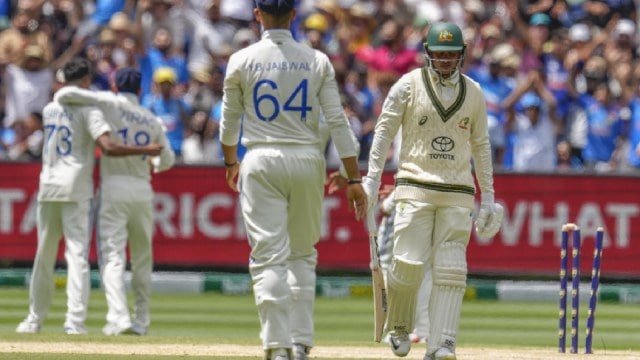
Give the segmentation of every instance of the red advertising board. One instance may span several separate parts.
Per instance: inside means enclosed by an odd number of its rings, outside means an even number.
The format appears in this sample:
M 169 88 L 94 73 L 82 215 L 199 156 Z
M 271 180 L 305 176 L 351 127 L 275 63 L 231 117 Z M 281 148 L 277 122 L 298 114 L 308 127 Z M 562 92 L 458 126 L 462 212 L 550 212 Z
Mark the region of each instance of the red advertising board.
M 468 253 L 470 272 L 483 272 L 537 274 L 559 274 L 561 230 L 563 224 L 569 222 L 579 225 L 583 242 L 581 267 L 584 274 L 590 274 L 595 236 L 598 227 L 604 227 L 604 247 L 602 265 L 602 277 L 640 277 L 640 177 L 580 175 L 497 174 L 494 179 L 496 198 L 505 208 L 505 217 L 500 233 L 489 241 L 472 238 Z
M 605 244 L 601 276 L 640 278 L 640 198 L 639 177 L 587 176 L 517 174 L 495 174 L 496 199 L 506 208 L 502 231 L 491 240 L 482 240 L 472 237 L 468 252 L 469 268 L 472 274 L 499 274 L 549 275 L 558 273 L 562 223 L 573 222 L 581 226 L 584 243 L 583 271 L 588 272 L 596 227 L 601 226 L 605 228 Z M 180 166 L 155 177 L 153 186 L 156 191 L 154 253 L 156 267 L 206 267 L 247 268 L 249 252 L 237 195 L 228 189 L 224 180 L 224 168 Z M 31 262 L 36 248 L 35 211 L 39 164 L 0 163 L 0 262 Z M 367 236 L 363 222 L 357 223 L 348 209 L 344 194 L 326 195 L 323 208 L 322 235 L 318 245 L 319 268 L 327 270 L 367 270 L 369 257 Z M 392 173 L 385 176 L 385 183 L 392 183 Z M 91 259 L 95 263 L 95 250 Z

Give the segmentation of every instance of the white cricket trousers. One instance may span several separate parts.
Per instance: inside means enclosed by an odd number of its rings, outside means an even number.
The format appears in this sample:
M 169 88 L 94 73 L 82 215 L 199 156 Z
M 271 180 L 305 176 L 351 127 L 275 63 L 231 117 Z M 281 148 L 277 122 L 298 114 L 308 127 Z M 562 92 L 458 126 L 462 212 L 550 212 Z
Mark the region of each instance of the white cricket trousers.
M 106 319 L 107 323 L 115 324 L 124 329 L 133 326 L 127 302 L 127 291 L 124 278 L 127 261 L 126 247 L 128 242 L 131 261 L 132 279 L 131 283 L 135 298 L 135 313 L 133 322 L 146 328 L 150 323 L 151 274 L 153 265 L 152 250 L 152 238 L 153 220 L 152 203 L 148 201 L 130 202 L 101 200 L 98 211 L 97 235 L 100 264 L 100 271 L 108 308 Z
M 54 287 L 54 282 L 53 278 L 60 239 L 64 236 L 65 242 L 65 257 L 67 268 L 67 310 L 65 323 L 74 326 L 83 326 L 87 315 L 90 285 L 88 255 L 89 244 L 91 239 L 91 200 L 77 202 L 63 202 L 39 201 L 37 207 L 37 221 L 38 243 L 30 281 L 30 301 L 28 321 L 33 323 L 42 324 L 47 315 L 51 303 Z
M 420 264 L 430 268 L 432 279 L 432 288 L 428 305 L 429 319 L 429 352 L 435 351 L 442 345 L 455 350 L 455 339 L 457 334 L 462 300 L 466 286 L 466 276 L 467 272 L 466 251 L 472 227 L 472 209 L 461 207 L 438 206 L 416 200 L 400 200 L 396 203 L 394 225 L 395 241 L 393 251 L 393 258 L 406 262 Z M 406 297 L 415 298 L 423 278 L 424 271 L 417 274 L 420 280 L 417 286 L 405 293 Z M 406 318 L 402 321 L 409 326 L 413 326 L 413 318 Z M 391 314 L 395 304 L 389 303 Z M 389 294 L 393 291 L 390 285 Z
M 252 277 L 254 294 L 261 325 L 261 337 L 264 349 L 281 348 L 291 348 L 293 342 L 313 346 L 314 325 L 313 320 L 317 256 L 315 245 L 319 240 L 325 173 L 325 159 L 316 146 L 279 146 L 275 147 L 252 147 L 244 157 L 240 171 L 240 203 L 251 249 L 249 269 Z

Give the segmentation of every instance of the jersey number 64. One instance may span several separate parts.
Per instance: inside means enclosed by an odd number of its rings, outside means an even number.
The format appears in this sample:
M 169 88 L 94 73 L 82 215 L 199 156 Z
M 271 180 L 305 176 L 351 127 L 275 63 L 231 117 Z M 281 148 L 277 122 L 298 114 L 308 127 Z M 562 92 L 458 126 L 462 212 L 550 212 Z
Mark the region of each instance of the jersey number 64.
M 256 114 L 260 120 L 269 122 L 275 120 L 280 111 L 280 104 L 278 98 L 272 94 L 268 93 L 269 90 L 260 91 L 266 86 L 272 90 L 277 90 L 278 86 L 274 81 L 265 79 L 257 82 L 253 90 L 253 101 Z M 308 93 L 308 79 L 303 79 L 289 96 L 282 107 L 282 111 L 299 112 L 301 121 L 306 122 L 307 112 L 312 111 L 312 107 L 308 105 L 307 95 Z M 272 104 L 271 114 L 267 114 L 261 110 L 261 106 L 265 101 Z

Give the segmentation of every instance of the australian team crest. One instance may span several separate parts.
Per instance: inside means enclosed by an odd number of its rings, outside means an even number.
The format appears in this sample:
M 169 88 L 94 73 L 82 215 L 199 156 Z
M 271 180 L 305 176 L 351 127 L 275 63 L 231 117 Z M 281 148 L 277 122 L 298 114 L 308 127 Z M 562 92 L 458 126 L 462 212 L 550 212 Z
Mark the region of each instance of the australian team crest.
M 452 42 L 454 41 L 454 37 L 452 33 L 449 31 L 445 29 L 439 33 L 439 34 L 438 38 L 439 42 Z
M 468 117 L 465 117 L 458 122 L 458 127 L 467 131 L 470 120 Z

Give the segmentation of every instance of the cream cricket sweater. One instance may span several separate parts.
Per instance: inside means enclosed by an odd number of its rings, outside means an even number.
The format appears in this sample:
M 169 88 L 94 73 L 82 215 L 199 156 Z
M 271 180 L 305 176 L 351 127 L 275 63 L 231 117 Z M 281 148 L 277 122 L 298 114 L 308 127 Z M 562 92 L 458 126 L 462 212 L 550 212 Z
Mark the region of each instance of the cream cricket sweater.
M 387 153 L 397 132 L 401 128 L 402 142 L 396 179 L 396 200 L 413 199 L 443 206 L 457 206 L 473 208 L 475 188 L 472 167 L 473 160 L 479 186 L 483 194 L 493 195 L 493 174 L 484 95 L 478 84 L 466 76 L 456 73 L 451 79 L 441 82 L 439 77 L 432 69 L 421 68 L 404 75 L 390 90 L 377 123 L 370 156 L 368 176 L 380 181 Z

